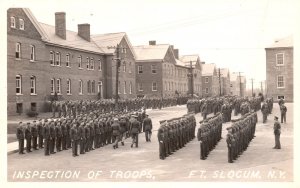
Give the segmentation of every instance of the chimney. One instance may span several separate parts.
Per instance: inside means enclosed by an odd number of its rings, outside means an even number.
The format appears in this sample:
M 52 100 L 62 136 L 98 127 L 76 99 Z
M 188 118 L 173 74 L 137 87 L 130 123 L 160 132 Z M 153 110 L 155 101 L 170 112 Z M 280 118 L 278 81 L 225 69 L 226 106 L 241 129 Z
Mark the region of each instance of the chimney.
M 86 24 L 78 24 L 78 35 L 82 38 L 90 42 L 90 24 L 84 23 Z
M 174 49 L 173 52 L 176 59 L 179 59 L 179 49 Z
M 55 34 L 61 38 L 64 39 L 66 39 L 66 16 L 65 12 L 56 12 L 55 15 Z
M 150 41 L 149 40 L 149 45 L 156 45 L 156 41 L 154 40 Z

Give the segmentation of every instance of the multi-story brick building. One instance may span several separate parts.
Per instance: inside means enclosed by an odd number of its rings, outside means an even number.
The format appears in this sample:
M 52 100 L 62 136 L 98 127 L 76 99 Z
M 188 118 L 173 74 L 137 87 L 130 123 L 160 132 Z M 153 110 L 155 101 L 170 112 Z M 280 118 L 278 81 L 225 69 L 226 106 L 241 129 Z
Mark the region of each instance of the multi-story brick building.
M 189 83 L 190 89 L 188 90 L 191 90 L 192 88 L 191 84 L 193 84 L 193 92 L 196 95 L 200 97 L 202 97 L 202 63 L 201 63 L 199 55 L 184 55 L 180 57 L 180 61 L 183 62 L 186 67 L 192 67 L 192 69 L 193 81 L 189 80 L 190 85 Z
M 244 97 L 246 92 L 246 80 L 245 76 L 240 76 L 239 73 L 231 73 L 230 76 L 230 95 L 233 95 L 240 96 Z
M 206 63 L 202 64 L 202 88 L 203 88 L 202 92 L 202 96 L 205 97 L 209 97 L 218 96 L 219 94 L 219 84 L 217 72 L 216 65 L 214 64 L 204 64 Z
M 269 47 L 265 48 L 266 52 L 266 93 L 267 97 L 273 97 L 274 101 L 276 101 L 280 98 L 282 98 L 289 102 L 293 102 L 293 36 L 288 37 L 280 40 L 277 40 L 274 44 Z
M 222 68 L 220 69 L 221 79 L 221 95 L 230 95 L 230 73 L 228 68 Z
M 122 48 L 122 54 L 127 54 L 122 59 L 122 64 L 124 68 L 120 71 L 121 85 L 124 89 L 121 97 L 134 97 L 135 91 L 132 87 L 135 85 L 134 72 L 125 70 L 127 65 L 134 71 L 134 52 L 128 39 L 125 33 L 113 34 L 90 37 L 90 24 L 78 24 L 78 32 L 70 31 L 66 29 L 66 14 L 62 12 L 55 13 L 55 26 L 53 26 L 38 22 L 29 9 L 21 8 L 12 8 L 7 11 L 7 32 L 8 46 L 7 54 L 8 58 L 7 65 L 8 114 L 22 113 L 31 110 L 44 111 L 47 106 L 47 101 L 50 101 L 56 93 L 60 100 L 75 100 L 105 98 L 111 98 L 114 92 L 115 80 L 111 77 L 114 77 L 116 72 L 113 59 L 115 55 L 115 50 L 110 50 L 111 47 L 118 43 Z M 105 43 L 108 37 L 114 37 L 114 42 Z

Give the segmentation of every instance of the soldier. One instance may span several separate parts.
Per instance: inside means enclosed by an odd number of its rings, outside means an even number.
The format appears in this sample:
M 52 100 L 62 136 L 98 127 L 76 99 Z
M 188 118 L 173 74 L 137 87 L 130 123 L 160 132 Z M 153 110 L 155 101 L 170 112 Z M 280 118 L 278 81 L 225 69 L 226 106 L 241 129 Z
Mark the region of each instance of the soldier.
M 89 125 L 90 131 L 90 140 L 89 144 L 90 142 L 89 146 L 89 150 L 95 150 L 94 145 L 95 136 L 95 132 L 93 120 L 92 120 Z
M 265 123 L 267 119 L 267 116 L 269 112 L 268 106 L 266 102 L 264 102 L 261 109 L 263 116 L 263 123 Z
M 95 148 L 100 148 L 100 133 L 101 135 L 99 124 L 99 119 L 96 119 L 95 123 L 94 124 L 95 129 L 94 127 L 95 131 L 95 139 L 94 144 L 95 142 Z
M 16 135 L 17 138 L 19 143 L 19 154 L 25 154 L 24 151 L 24 141 L 25 137 L 24 128 L 21 121 L 20 123 L 19 121 L 19 124 L 17 128 Z
M 85 152 L 89 152 L 90 150 L 90 126 L 89 128 L 90 124 L 88 122 L 85 126 L 85 136 L 86 140 L 85 145 Z
M 52 111 L 52 115 L 53 113 L 52 118 L 55 118 L 56 110 L 56 101 L 52 101 L 51 107 Z
M 163 160 L 166 158 L 166 153 L 164 141 L 164 128 L 163 128 L 165 121 L 160 121 L 160 128 L 158 129 L 157 138 L 158 136 L 159 148 L 159 158 Z
M 204 103 L 201 110 L 203 118 L 204 119 L 206 119 L 207 118 L 208 110 L 207 102 L 204 102 Z
M 135 144 L 135 146 L 138 147 L 138 135 L 140 131 L 139 128 L 140 130 L 140 124 L 137 120 L 136 118 L 138 117 L 136 115 L 132 115 L 132 116 L 134 119 L 131 124 L 130 130 L 132 137 L 132 142 L 131 147 L 132 149 L 134 142 Z
M 284 99 L 282 98 L 280 98 L 278 102 L 279 106 L 279 107 L 284 103 Z
M 278 117 L 276 116 L 274 117 L 275 123 L 274 121 L 274 126 L 273 130 L 274 128 L 275 142 L 275 147 L 274 145 L 273 149 L 281 149 L 280 138 L 281 130 L 281 126 L 278 120 Z
M 25 130 L 26 147 L 26 149 L 27 153 L 32 152 L 31 149 L 31 141 L 32 137 L 30 123 L 28 122 L 26 127 Z
M 68 133 L 66 125 L 66 120 L 64 119 L 61 124 L 62 137 L 61 140 L 62 146 L 62 150 L 67 150 L 67 135 Z
M 143 121 L 143 128 L 145 132 L 146 143 L 147 142 L 151 142 L 152 128 L 152 120 L 150 119 L 148 114 L 146 114 L 146 117 Z
M 32 140 L 32 147 L 34 150 L 38 150 L 37 147 L 37 142 L 38 132 L 36 122 L 34 119 L 33 124 L 31 128 Z
M 118 147 L 118 145 L 120 133 L 120 126 L 118 118 L 114 118 L 113 123 L 111 126 L 112 128 L 112 133 L 113 139 L 115 142 L 113 144 L 113 149 L 119 148 Z
M 52 118 L 50 125 L 50 145 L 49 143 L 50 154 L 54 154 L 57 152 L 54 152 L 55 144 L 56 135 L 55 132 L 56 134 L 55 128 L 54 121 Z
M 74 122 L 73 126 L 70 131 L 70 136 L 72 144 L 72 156 L 74 157 L 79 156 L 78 153 L 78 143 L 79 137 L 77 128 L 75 123 Z
M 61 124 L 60 120 L 58 120 L 55 127 L 56 143 L 56 151 L 58 152 L 62 151 L 61 148 L 62 138 L 63 134 L 62 136 Z
M 50 134 L 50 128 L 47 118 L 45 121 L 45 126 L 43 130 L 44 144 L 44 152 L 45 156 L 49 156 L 50 154 L 50 141 L 51 143 L 50 139 L 51 141 Z
M 67 149 L 71 148 L 71 142 L 70 133 L 72 120 L 70 118 L 68 121 L 67 119 L 66 128 L 67 133 L 66 136 L 66 147 Z
M 127 126 L 128 122 L 126 122 L 126 120 L 124 116 L 122 116 L 119 123 L 120 125 L 120 138 L 119 136 L 122 145 L 124 146 L 124 144 L 123 137 L 125 140 L 126 136 Z
M 79 127 L 78 130 L 79 142 L 80 150 L 80 154 L 85 154 L 85 145 L 86 141 L 85 134 L 84 122 L 82 122 Z
M 228 132 L 226 139 L 228 150 L 228 163 L 233 163 L 234 154 L 234 150 L 235 140 L 232 134 L 232 127 L 228 127 L 230 128 L 227 128 Z
M 43 131 L 44 125 L 43 127 L 42 119 L 40 119 L 37 126 L 38 138 L 38 145 L 40 149 L 43 148 Z
M 201 125 L 198 129 L 197 137 L 199 142 L 200 140 L 200 159 L 204 160 L 206 159 L 204 149 L 205 144 L 204 141 L 204 126 Z
M 285 124 L 286 122 L 286 115 L 287 109 L 285 105 L 284 106 L 284 102 L 283 101 L 280 107 L 281 115 L 281 123 L 283 123 L 283 120 Z

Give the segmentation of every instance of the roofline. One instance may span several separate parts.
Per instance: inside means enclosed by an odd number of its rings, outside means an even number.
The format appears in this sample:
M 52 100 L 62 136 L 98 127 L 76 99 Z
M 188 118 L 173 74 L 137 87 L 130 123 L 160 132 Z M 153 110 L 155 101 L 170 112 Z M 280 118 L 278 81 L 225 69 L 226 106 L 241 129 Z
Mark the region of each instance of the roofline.
M 139 62 L 162 62 L 163 64 L 163 59 L 153 59 L 141 60 L 137 60 L 137 59 L 134 61 Z
M 45 43 L 45 45 L 49 45 L 54 46 L 66 48 L 79 51 L 91 53 L 101 55 L 108 55 L 102 52 L 96 52 L 82 49 L 68 46 L 58 44 L 49 42 L 50 41 L 44 41 Z
M 290 47 L 267 47 L 264 49 L 275 49 L 288 48 L 295 48 L 292 46 L 288 46 Z

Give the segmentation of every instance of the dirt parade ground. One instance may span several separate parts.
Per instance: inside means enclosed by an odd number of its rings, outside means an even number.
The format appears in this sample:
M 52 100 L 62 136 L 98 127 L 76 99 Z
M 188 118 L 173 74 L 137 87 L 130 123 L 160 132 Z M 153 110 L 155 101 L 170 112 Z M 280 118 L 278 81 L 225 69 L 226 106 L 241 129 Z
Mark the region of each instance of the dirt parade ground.
M 113 149 L 112 145 L 108 145 L 92 151 L 78 157 L 72 157 L 71 149 L 48 156 L 44 156 L 44 150 L 38 150 L 21 156 L 17 153 L 8 154 L 8 181 L 34 181 L 38 182 L 47 181 L 61 182 L 70 181 L 80 181 L 131 182 L 135 181 L 148 182 L 162 182 L 166 181 L 191 182 L 214 182 L 218 181 L 227 182 L 239 182 L 243 181 L 258 182 L 288 182 L 293 181 L 293 103 L 287 103 L 287 124 L 282 124 L 281 141 L 282 150 L 273 149 L 275 143 L 273 131 L 274 115 L 280 116 L 279 105 L 274 103 L 273 113 L 268 116 L 267 123 L 262 124 L 262 113 L 258 111 L 258 123 L 256 127 L 255 138 L 251 141 L 249 146 L 245 152 L 233 163 L 228 163 L 227 159 L 226 128 L 232 123 L 227 123 L 223 124 L 222 138 L 215 148 L 209 154 L 206 160 L 200 160 L 200 145 L 196 138 L 164 160 L 159 160 L 159 154 L 157 134 L 157 130 L 159 127 L 159 121 L 184 115 L 187 111 L 186 106 L 181 106 L 165 108 L 161 110 L 148 110 L 147 113 L 152 120 L 153 124 L 153 133 L 151 142 L 146 142 L 144 133 L 139 134 L 139 148 L 131 147 L 131 138 L 125 139 L 125 146 L 120 145 L 118 149 Z M 197 125 L 196 133 L 199 127 L 199 123 L 202 119 L 201 114 L 196 114 Z M 239 116 L 233 116 L 234 119 Z

